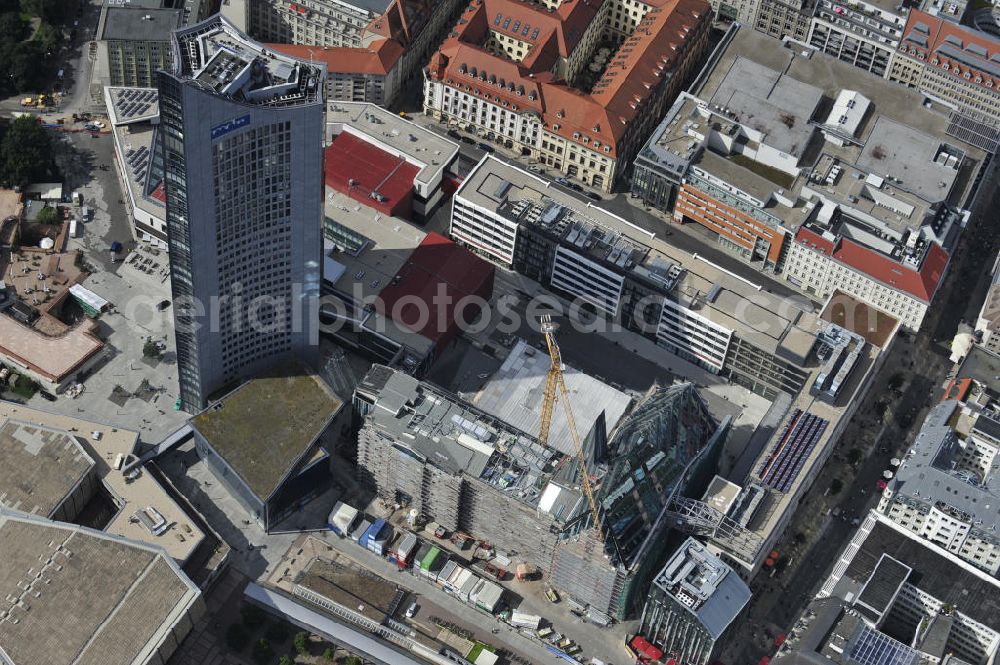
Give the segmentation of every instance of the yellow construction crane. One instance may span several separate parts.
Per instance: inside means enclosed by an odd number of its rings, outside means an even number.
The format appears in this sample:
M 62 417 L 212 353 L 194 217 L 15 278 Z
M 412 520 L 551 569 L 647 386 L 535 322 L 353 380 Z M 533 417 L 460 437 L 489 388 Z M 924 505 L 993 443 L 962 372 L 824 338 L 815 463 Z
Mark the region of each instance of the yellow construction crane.
M 554 335 L 559 326 L 552 320 L 550 315 L 542 315 L 541 320 L 541 329 L 544 334 L 551 361 L 547 375 L 541 414 L 541 423 L 539 440 L 543 445 L 547 444 L 556 397 L 557 388 L 562 398 L 562 403 L 566 416 L 569 431 L 576 450 L 576 455 L 583 488 L 588 501 L 598 539 L 603 542 L 603 531 L 598 508 L 593 492 L 582 443 L 578 433 L 569 400 L 569 394 L 564 381 L 560 351 Z

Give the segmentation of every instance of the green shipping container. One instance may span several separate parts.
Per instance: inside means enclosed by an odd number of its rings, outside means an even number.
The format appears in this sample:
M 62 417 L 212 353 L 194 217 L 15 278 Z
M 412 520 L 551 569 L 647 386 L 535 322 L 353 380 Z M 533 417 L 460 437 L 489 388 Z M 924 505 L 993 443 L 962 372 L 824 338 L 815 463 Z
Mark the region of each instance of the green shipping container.
M 425 571 L 429 571 L 437 557 L 440 553 L 440 549 L 436 547 L 433 547 L 424 558 L 420 565 L 421 569 Z

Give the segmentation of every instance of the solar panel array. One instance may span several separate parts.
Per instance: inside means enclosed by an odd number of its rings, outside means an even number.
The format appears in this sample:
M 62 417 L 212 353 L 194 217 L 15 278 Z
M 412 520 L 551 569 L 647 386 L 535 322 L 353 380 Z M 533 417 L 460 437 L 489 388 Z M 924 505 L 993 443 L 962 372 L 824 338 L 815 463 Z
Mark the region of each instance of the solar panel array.
M 148 167 L 151 153 L 147 146 L 141 146 L 138 150 L 129 149 L 126 151 L 125 158 L 133 174 L 134 182 L 141 183 L 146 174 Z
M 851 662 L 855 662 L 859 665 L 915 665 L 919 660 L 919 654 L 912 648 L 865 625 L 850 653 Z
M 783 493 L 788 492 L 809 456 L 829 424 L 827 420 L 796 408 L 770 454 L 762 463 L 758 471 L 758 476 L 764 484 Z
M 127 119 L 142 116 L 147 114 L 152 106 L 157 102 L 157 91 L 153 90 L 128 89 L 119 92 L 117 107 L 119 116 L 123 119 Z

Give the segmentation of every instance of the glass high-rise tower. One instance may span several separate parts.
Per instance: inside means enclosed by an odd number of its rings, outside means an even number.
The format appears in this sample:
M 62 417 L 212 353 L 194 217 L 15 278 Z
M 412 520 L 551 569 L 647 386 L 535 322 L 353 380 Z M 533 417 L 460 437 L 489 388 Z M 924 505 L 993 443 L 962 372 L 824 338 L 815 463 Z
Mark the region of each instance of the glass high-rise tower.
M 321 274 L 323 182 L 322 165 L 324 66 L 275 53 L 248 38 L 219 15 L 172 33 L 173 70 L 159 72 L 160 148 L 164 166 L 167 225 L 181 402 L 186 411 L 203 409 L 210 395 L 242 377 L 261 371 L 285 358 L 305 358 L 317 352 L 316 315 Z

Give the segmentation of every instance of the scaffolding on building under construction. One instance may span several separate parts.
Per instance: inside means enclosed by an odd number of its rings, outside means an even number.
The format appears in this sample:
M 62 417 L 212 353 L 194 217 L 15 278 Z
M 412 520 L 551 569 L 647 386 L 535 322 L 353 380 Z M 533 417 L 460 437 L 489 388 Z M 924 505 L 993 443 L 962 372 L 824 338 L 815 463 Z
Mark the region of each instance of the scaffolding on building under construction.
M 763 545 L 763 540 L 759 535 L 743 526 L 712 506 L 702 501 L 681 496 L 674 496 L 665 511 L 672 527 L 684 533 L 708 538 L 716 542 L 719 546 L 745 561 L 753 561 Z

